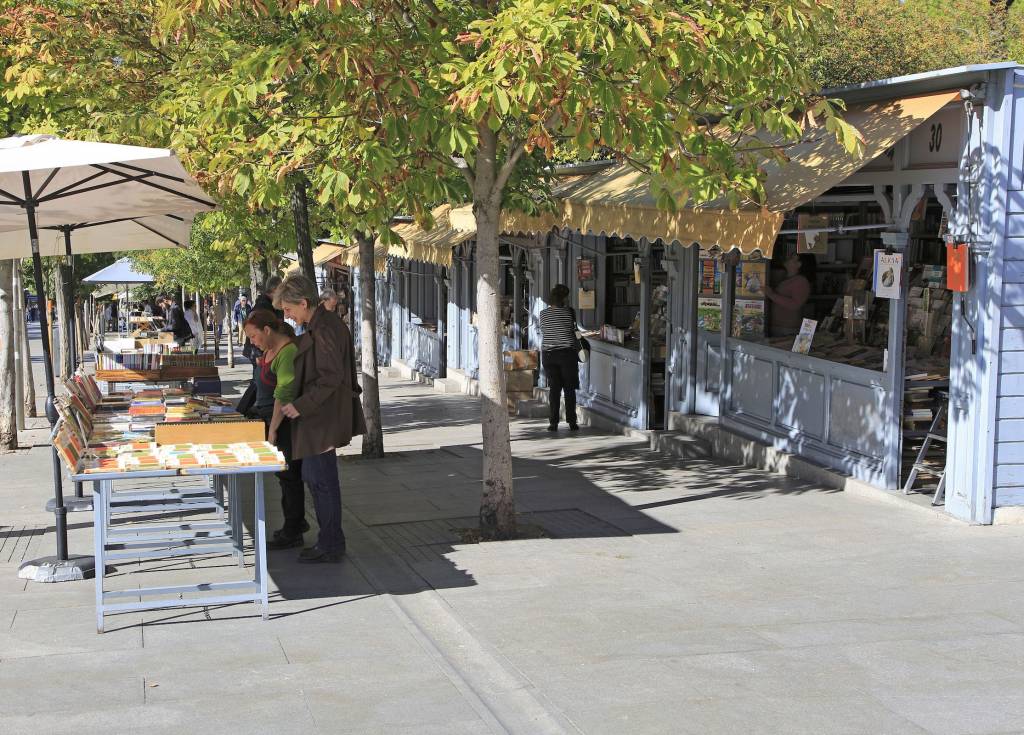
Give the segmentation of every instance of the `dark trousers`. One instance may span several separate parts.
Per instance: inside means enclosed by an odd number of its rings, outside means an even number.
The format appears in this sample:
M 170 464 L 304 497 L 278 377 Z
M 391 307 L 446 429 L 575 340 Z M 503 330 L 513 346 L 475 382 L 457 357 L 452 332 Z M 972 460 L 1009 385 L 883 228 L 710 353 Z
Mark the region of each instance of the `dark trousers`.
M 283 530 L 288 535 L 301 535 L 306 526 L 304 505 L 305 497 L 305 488 L 303 483 L 302 468 L 303 460 L 292 458 L 291 443 L 291 422 L 286 418 L 279 427 L 277 434 L 277 446 L 284 454 L 287 462 L 285 470 L 276 474 L 282 493 L 281 501 L 284 518 Z
M 276 447 L 284 454 L 286 462 L 286 470 L 274 474 L 278 479 L 282 494 L 281 502 L 284 519 L 283 529 L 287 535 L 301 535 L 306 526 L 304 505 L 305 497 L 305 489 L 302 476 L 302 460 L 293 458 L 291 438 L 291 421 L 285 418 L 279 427 L 276 438 Z M 263 420 L 268 430 L 272 414 L 272 406 L 257 406 L 254 410 Z
M 302 458 L 302 478 L 309 487 L 313 501 L 320 530 L 316 545 L 321 551 L 330 553 L 344 551 L 346 544 L 341 522 L 342 516 L 341 494 L 336 455 L 333 449 L 322 454 Z
M 543 352 L 542 356 L 544 371 L 549 387 L 549 424 L 556 427 L 559 421 L 561 399 L 564 394 L 566 420 L 569 426 L 577 426 L 576 403 L 576 390 L 579 386 L 578 360 L 576 351 L 572 349 L 557 349 Z

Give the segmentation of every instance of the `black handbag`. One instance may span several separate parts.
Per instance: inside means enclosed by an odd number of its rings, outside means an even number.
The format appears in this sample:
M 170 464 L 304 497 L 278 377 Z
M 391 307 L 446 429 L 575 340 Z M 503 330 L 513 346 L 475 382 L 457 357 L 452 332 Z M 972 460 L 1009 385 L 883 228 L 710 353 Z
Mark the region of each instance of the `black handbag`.
M 257 393 L 257 389 L 254 381 L 250 381 L 249 385 L 239 400 L 236 410 L 245 417 L 249 415 L 254 405 Z

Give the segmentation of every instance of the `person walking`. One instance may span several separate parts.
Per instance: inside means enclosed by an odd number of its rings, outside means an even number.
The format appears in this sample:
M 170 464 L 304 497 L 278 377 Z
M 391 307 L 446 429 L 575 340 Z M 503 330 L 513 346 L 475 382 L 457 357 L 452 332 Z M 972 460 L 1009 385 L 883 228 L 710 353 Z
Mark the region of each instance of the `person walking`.
M 259 367 L 255 380 L 256 394 L 252 411 L 265 423 L 268 438 L 286 457 L 286 470 L 276 473 L 281 488 L 284 525 L 274 532 L 268 548 L 274 551 L 302 546 L 304 533 L 310 529 L 305 517 L 305 492 L 302 476 L 302 460 L 294 457 L 292 446 L 292 421 L 283 414 L 283 407 L 294 400 L 296 390 L 294 362 L 297 349 L 293 330 L 272 309 L 254 308 L 243 326 L 247 339 L 260 350 Z
M 252 311 L 252 307 L 249 303 L 247 294 L 242 293 L 239 297 L 234 306 L 232 312 L 232 324 L 237 334 L 239 343 L 245 342 L 244 331 L 243 327 L 244 323 Z
M 565 418 L 571 431 L 578 431 L 576 408 L 576 391 L 579 387 L 578 352 L 575 311 L 565 304 L 570 290 L 563 284 L 557 284 L 552 288 L 549 298 L 550 306 L 542 311 L 539 317 L 542 336 L 542 365 L 549 387 L 549 422 L 548 431 L 557 432 L 560 415 L 560 399 L 564 392 Z
M 311 492 L 320 530 L 316 545 L 302 549 L 298 561 L 305 563 L 339 562 L 345 552 L 346 543 L 342 527 L 342 508 L 336 449 L 348 445 L 353 437 L 366 431 L 358 395 L 361 391 L 356 380 L 356 367 L 351 333 L 336 315 L 319 304 L 315 284 L 301 274 L 291 274 L 284 279 L 276 295 L 275 306 L 282 309 L 284 316 L 307 328 L 299 339 L 294 364 L 297 387 L 295 399 L 282 407 L 282 414 L 293 420 L 292 433 L 293 456 L 303 460 L 302 475 Z

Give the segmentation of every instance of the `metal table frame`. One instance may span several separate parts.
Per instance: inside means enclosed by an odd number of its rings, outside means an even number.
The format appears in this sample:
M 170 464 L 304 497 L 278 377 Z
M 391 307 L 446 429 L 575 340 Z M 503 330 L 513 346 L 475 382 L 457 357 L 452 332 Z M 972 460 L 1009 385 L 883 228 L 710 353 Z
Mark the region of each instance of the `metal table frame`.
M 151 610 L 165 608 L 255 602 L 260 605 L 263 619 L 267 620 L 269 612 L 265 514 L 264 474 L 283 470 L 280 465 L 224 468 L 197 468 L 181 471 L 173 470 L 73 475 L 72 480 L 93 482 L 96 613 L 97 632 L 104 632 L 104 613 Z M 226 551 L 235 554 L 240 567 L 244 568 L 243 521 L 240 512 L 238 477 L 247 474 L 254 475 L 255 509 L 255 579 L 109 591 L 103 589 L 106 562 L 121 559 L 143 559 L 177 557 Z M 121 513 L 144 512 L 163 509 L 176 513 L 190 509 L 189 495 L 172 487 L 168 491 L 155 493 L 131 489 L 116 491 L 113 483 L 145 479 L 208 476 L 212 492 L 190 494 L 199 500 L 196 509 L 216 509 L 220 520 L 135 526 L 121 530 L 111 526 L 112 516 Z M 145 597 L 177 595 L 177 599 L 145 600 Z M 223 502 L 225 484 L 228 494 L 227 513 Z M 139 597 L 139 601 L 114 601 Z

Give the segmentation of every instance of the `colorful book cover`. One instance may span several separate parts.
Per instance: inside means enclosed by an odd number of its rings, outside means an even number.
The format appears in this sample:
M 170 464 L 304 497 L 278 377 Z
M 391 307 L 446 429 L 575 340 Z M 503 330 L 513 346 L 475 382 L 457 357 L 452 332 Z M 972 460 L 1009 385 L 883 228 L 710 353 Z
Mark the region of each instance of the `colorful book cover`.
M 804 318 L 802 322 L 800 330 L 795 339 L 792 349 L 793 353 L 808 354 L 810 351 L 818 321 Z
M 767 264 L 762 261 L 745 261 L 738 266 L 736 272 L 736 298 L 741 299 L 763 299 L 765 286 L 767 282 Z
M 698 328 L 706 331 L 717 332 L 721 329 L 721 298 L 698 297 L 697 316 Z
M 732 333 L 732 337 L 748 339 L 764 337 L 765 329 L 765 314 L 764 301 L 757 299 L 752 300 L 738 299 L 734 302 Z

